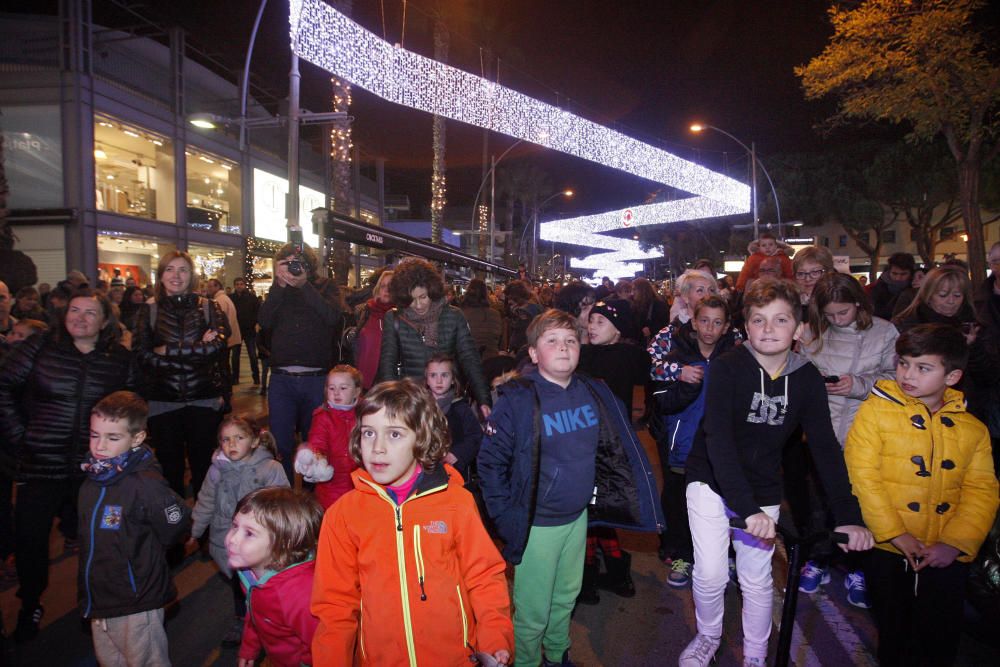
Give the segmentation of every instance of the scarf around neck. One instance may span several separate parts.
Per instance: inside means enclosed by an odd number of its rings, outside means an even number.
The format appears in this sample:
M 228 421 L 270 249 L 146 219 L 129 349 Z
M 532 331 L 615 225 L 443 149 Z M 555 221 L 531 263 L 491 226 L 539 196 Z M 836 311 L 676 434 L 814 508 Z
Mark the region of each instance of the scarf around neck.
M 450 390 L 440 397 L 435 397 L 438 406 L 446 416 L 455 398 L 454 388 Z
M 367 305 L 369 312 L 369 316 L 374 316 L 380 319 L 390 310 L 393 308 L 392 302 L 387 303 L 383 303 L 373 298 L 368 300 Z
M 418 315 L 411 306 L 406 308 L 403 312 L 406 321 L 420 334 L 425 345 L 432 348 L 437 348 L 438 338 L 438 322 L 443 309 L 445 306 L 445 300 L 443 298 L 436 301 L 432 301 L 428 311 L 422 315 Z
M 85 471 L 91 479 L 100 483 L 107 482 L 123 472 L 134 457 L 140 460 L 147 458 L 151 453 L 150 449 L 139 446 L 128 450 L 118 456 L 106 459 L 97 459 L 92 456 L 88 456 L 87 460 L 81 464 L 81 469 Z

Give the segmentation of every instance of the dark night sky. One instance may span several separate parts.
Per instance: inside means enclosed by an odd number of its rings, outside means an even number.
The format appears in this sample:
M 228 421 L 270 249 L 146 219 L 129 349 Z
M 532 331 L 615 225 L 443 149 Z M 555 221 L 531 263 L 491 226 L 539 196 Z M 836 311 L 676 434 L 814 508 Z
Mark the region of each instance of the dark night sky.
M 478 73 L 482 6 L 497 15 L 497 27 L 489 32 L 501 60 L 501 83 L 599 122 L 716 169 L 729 160 L 733 175 L 745 179 L 746 161 L 740 148 L 721 135 L 692 136 L 685 128 L 696 119 L 722 127 L 747 142 L 754 140 L 765 163 L 770 153 L 820 148 L 821 140 L 812 127 L 829 112 L 829 106 L 805 102 L 792 67 L 820 53 L 830 33 L 824 1 L 812 0 L 622 0 L 611 2 L 552 0 L 440 0 L 453 9 L 450 64 Z M 354 98 L 355 138 L 365 158 L 386 157 L 390 191 L 409 193 L 416 210 L 429 199 L 431 148 L 431 116 L 398 107 L 355 88 Z M 190 32 L 192 42 L 219 55 L 239 70 L 258 3 L 254 0 L 181 1 L 132 3 L 165 24 L 179 24 Z M 583 213 L 639 203 L 658 186 L 612 170 L 530 146 L 520 146 L 505 161 L 520 159 L 541 165 L 551 173 L 554 187 L 573 187 L 581 193 L 563 210 Z M 288 50 L 287 1 L 269 1 L 254 52 L 253 71 L 272 91 L 284 95 L 287 90 Z M 481 130 L 449 121 L 447 158 L 451 203 L 469 205 L 480 180 Z M 403 0 L 355 0 L 353 18 L 367 28 L 382 35 L 381 5 L 385 11 L 385 35 L 398 43 L 402 26 Z M 435 0 L 408 0 L 405 47 L 430 56 L 432 52 L 428 14 Z M 329 76 L 311 64 L 302 62 L 302 106 L 313 111 L 329 110 Z M 513 140 L 492 134 L 491 151 L 501 153 Z M 105 2 L 97 0 L 94 21 L 110 23 Z M 47 4 L 37 1 L 24 4 L 29 10 Z

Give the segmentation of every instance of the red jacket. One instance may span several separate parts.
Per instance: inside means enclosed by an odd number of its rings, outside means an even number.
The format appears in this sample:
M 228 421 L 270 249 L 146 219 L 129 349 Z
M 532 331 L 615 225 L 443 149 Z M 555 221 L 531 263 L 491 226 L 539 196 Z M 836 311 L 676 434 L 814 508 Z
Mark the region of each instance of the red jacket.
M 310 613 L 309 604 L 315 569 L 315 560 L 310 559 L 293 565 L 251 584 L 244 571 L 239 572 L 241 583 L 247 594 L 247 612 L 239 657 L 248 660 L 256 660 L 261 648 L 265 650 L 272 665 L 276 667 L 296 667 L 313 664 L 310 648 L 319 621 Z
M 750 255 L 745 262 L 736 283 L 736 288 L 739 292 L 744 290 L 749 280 L 759 277 L 758 273 L 761 262 L 769 256 L 758 251 Z M 785 253 L 783 249 L 779 248 L 778 252 L 775 256 L 780 259 L 782 271 L 782 277 L 786 279 L 793 279 L 794 275 L 792 260 Z
M 513 651 L 513 631 L 504 562 L 482 524 L 472 496 L 462 486 L 462 479 L 450 465 L 424 471 L 412 495 L 398 506 L 364 469 L 353 472 L 354 488 L 325 514 L 319 540 L 312 610 L 321 621 L 312 643 L 315 666 L 398 665 L 444 667 L 468 667 L 471 652 Z
M 344 494 L 353 488 L 351 474 L 357 467 L 349 452 L 349 437 L 356 420 L 355 410 L 335 410 L 325 405 L 314 409 L 308 440 L 308 446 L 312 451 L 325 457 L 334 470 L 333 478 L 326 482 L 316 483 L 315 496 L 325 510 Z

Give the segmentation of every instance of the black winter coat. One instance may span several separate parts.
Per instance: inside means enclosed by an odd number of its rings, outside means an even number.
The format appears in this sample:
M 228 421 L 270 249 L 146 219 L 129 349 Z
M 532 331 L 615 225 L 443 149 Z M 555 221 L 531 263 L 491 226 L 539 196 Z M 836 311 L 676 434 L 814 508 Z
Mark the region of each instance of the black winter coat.
M 215 301 L 208 300 L 207 308 L 198 294 L 188 294 L 161 298 L 156 301 L 155 327 L 151 325 L 150 304 L 144 304 L 138 313 L 134 347 L 138 358 L 142 379 L 142 395 L 148 400 L 180 402 L 221 397 L 224 392 L 223 372 L 220 365 L 227 349 L 227 339 L 230 333 L 228 320 Z M 219 334 L 212 342 L 202 342 L 203 335 L 210 327 Z M 159 346 L 167 347 L 164 355 L 156 354 L 153 350 Z
M 191 509 L 172 491 L 161 473 L 151 450 L 144 446 L 126 464 L 125 470 L 110 480 L 99 482 L 89 477 L 81 487 L 78 505 L 81 545 L 78 574 L 78 598 L 81 612 L 85 618 L 110 618 L 128 615 L 163 607 L 177 596 L 166 560 L 166 550 L 190 529 Z
M 397 307 L 385 314 L 377 381 L 397 379 L 397 364 L 401 364 L 402 377 L 423 378 L 427 360 L 435 353 L 445 353 L 455 358 L 464 380 L 468 385 L 474 398 L 479 405 L 491 405 L 492 401 L 482 368 L 482 360 L 472 337 L 469 326 L 461 310 L 449 305 L 442 308 L 438 323 L 437 337 L 438 343 L 436 348 L 428 348 L 419 332 L 406 322 Z
M 100 339 L 94 351 L 86 354 L 79 351 L 67 333 L 59 336 L 52 333 L 35 335 L 13 347 L 0 366 L 0 440 L 4 454 L 0 462 L 5 472 L 19 481 L 39 480 L 56 481 L 82 477 L 80 466 L 89 453 L 90 413 L 92 408 L 104 396 L 118 390 L 135 388 L 136 378 L 131 356 L 125 348 L 109 339 Z

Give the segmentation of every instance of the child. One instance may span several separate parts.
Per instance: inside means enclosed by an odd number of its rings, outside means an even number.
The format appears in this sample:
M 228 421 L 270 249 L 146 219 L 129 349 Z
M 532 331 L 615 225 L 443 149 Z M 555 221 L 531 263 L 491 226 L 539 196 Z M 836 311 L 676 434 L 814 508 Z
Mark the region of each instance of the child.
M 514 587 L 516 656 L 518 665 L 538 666 L 545 651 L 545 664 L 568 664 L 570 616 L 581 587 L 587 524 L 658 531 L 663 525 L 652 470 L 621 403 L 603 383 L 575 373 L 580 353 L 580 334 L 575 316 L 550 309 L 533 321 L 526 331 L 529 354 L 537 369 L 505 385 L 490 419 L 477 461 L 484 501 L 504 543 L 504 557 L 516 566 Z
M 425 378 L 427 386 L 438 405 L 447 419 L 451 442 L 450 448 L 444 460 L 458 471 L 466 481 L 470 480 L 473 466 L 482 438 L 483 432 L 478 419 L 468 401 L 457 393 L 456 388 L 460 386 L 455 375 L 455 364 L 453 358 L 447 355 L 439 353 L 429 359 L 425 368 Z
M 660 558 L 670 562 L 671 571 L 666 581 L 671 587 L 682 588 L 689 585 L 694 554 L 689 526 L 685 493 L 685 464 L 705 410 L 705 382 L 682 372 L 677 382 L 658 382 L 654 395 L 659 413 L 665 422 L 658 443 L 663 477 L 662 507 L 667 520 L 667 529 L 660 537 Z M 735 346 L 736 338 L 730 328 L 730 317 L 726 301 L 718 296 L 712 296 L 695 305 L 693 318 L 676 331 L 673 348 L 664 360 L 668 364 L 679 364 L 685 368 L 706 370 L 712 361 Z
M 47 332 L 49 328 L 48 324 L 40 320 L 30 319 L 21 319 L 14 324 L 6 339 L 7 344 L 12 344 L 28 338 L 36 334 Z
M 787 244 L 778 241 L 774 235 L 769 232 L 762 232 L 756 241 L 752 241 L 748 246 L 748 251 L 750 255 L 745 262 L 736 283 L 736 290 L 742 292 L 747 288 L 749 281 L 761 277 L 758 272 L 762 261 L 769 257 L 779 258 L 781 263 L 781 278 L 788 279 L 793 279 L 793 264 L 787 253 L 790 248 Z
M 246 602 L 237 578 L 233 577 L 228 564 L 225 541 L 238 501 L 251 491 L 268 487 L 288 487 L 289 483 L 282 466 L 276 459 L 277 451 L 274 439 L 270 432 L 257 430 L 244 418 L 228 414 L 220 425 L 218 434 L 219 447 L 213 456 L 213 461 L 198 496 L 193 512 L 193 525 L 188 547 L 196 547 L 198 538 L 209 528 L 209 551 L 224 576 L 233 582 L 236 618 L 234 624 L 223 640 L 223 645 L 236 646 L 240 645 L 246 610 Z
M 989 434 L 985 426 L 966 410 L 962 393 L 952 388 L 961 378 L 969 353 L 962 331 L 948 325 L 930 324 L 915 327 L 897 338 L 896 380 L 879 380 L 859 409 L 846 441 L 845 455 L 850 476 L 859 497 L 864 519 L 872 530 L 878 547 L 868 556 L 865 571 L 873 613 L 879 632 L 878 658 L 881 665 L 951 665 L 955 660 L 963 625 L 963 608 L 969 567 L 991 527 L 998 505 L 998 484 L 994 472 Z
M 326 513 L 320 535 L 312 608 L 320 623 L 313 642 L 315 665 L 462 665 L 478 652 L 489 654 L 501 664 L 509 664 L 513 641 L 504 563 L 482 525 L 471 495 L 462 488 L 462 479 L 443 459 L 449 446 L 446 421 L 428 390 L 407 379 L 380 383 L 359 403 L 357 424 L 351 435 L 351 454 L 363 468 L 352 473 L 355 491 L 346 495 Z
M 623 334 L 631 326 L 632 312 L 629 303 L 623 300 L 599 301 L 591 309 L 588 316 L 588 344 L 581 346 L 578 369 L 580 373 L 607 383 L 612 392 L 623 405 L 625 415 L 631 419 L 634 386 L 645 384 L 650 366 L 650 355 L 637 345 L 623 341 Z M 634 597 L 635 589 L 631 576 L 631 555 L 622 549 L 614 529 L 607 527 L 590 527 L 587 532 L 587 540 L 583 579 L 579 602 L 586 604 L 598 604 L 600 599 L 596 588 L 603 588 L 623 597 Z M 605 577 L 600 576 L 599 548 L 606 571 Z
M 259 489 L 242 498 L 237 505 L 226 540 L 229 567 L 236 571 L 246 592 L 248 611 L 239 654 L 241 667 L 251 667 L 263 648 L 271 665 L 278 667 L 296 667 L 313 664 L 310 649 L 317 622 L 309 610 L 314 573 L 316 543 L 323 510 L 312 496 L 285 487 Z
M 90 619 L 94 646 L 98 663 L 139 667 L 170 664 L 166 634 L 163 626 L 164 606 L 177 596 L 167 565 L 166 550 L 188 530 L 191 512 L 181 498 L 173 492 L 161 474 L 151 449 L 142 444 L 146 437 L 147 403 L 136 394 L 121 390 L 105 397 L 92 408 L 90 423 L 90 456 L 82 466 L 87 474 L 79 492 L 79 523 L 91 528 L 80 532 L 81 552 L 79 560 L 78 599 L 84 618 Z
M 315 483 L 315 494 L 324 511 L 352 488 L 351 474 L 357 466 L 351 458 L 349 450 L 349 438 L 356 421 L 355 408 L 362 389 L 363 378 L 359 370 L 349 365 L 343 364 L 334 367 L 327 375 L 325 404 L 314 410 L 308 441 L 301 446 L 296 456 L 295 470 L 304 476 L 305 481 Z
M 711 363 L 706 381 L 705 414 L 687 460 L 687 506 L 694 551 L 693 589 L 698 633 L 679 657 L 681 667 L 709 665 L 721 643 L 725 589 L 729 579 L 727 554 L 731 538 L 736 552 L 736 568 L 743 596 L 744 665 L 763 665 L 767 654 L 773 597 L 771 567 L 776 520 L 782 495 L 781 456 L 784 443 L 801 424 L 838 525 L 837 530 L 849 534 L 848 550 L 863 550 L 872 547 L 871 533 L 861 526 L 860 510 L 850 488 L 842 454 L 831 424 L 824 383 L 816 367 L 790 349 L 801 333 L 799 295 L 793 282 L 759 278 L 747 291 L 744 302 L 748 340 Z M 729 521 L 732 516 L 746 521 L 746 529 L 731 532 Z

